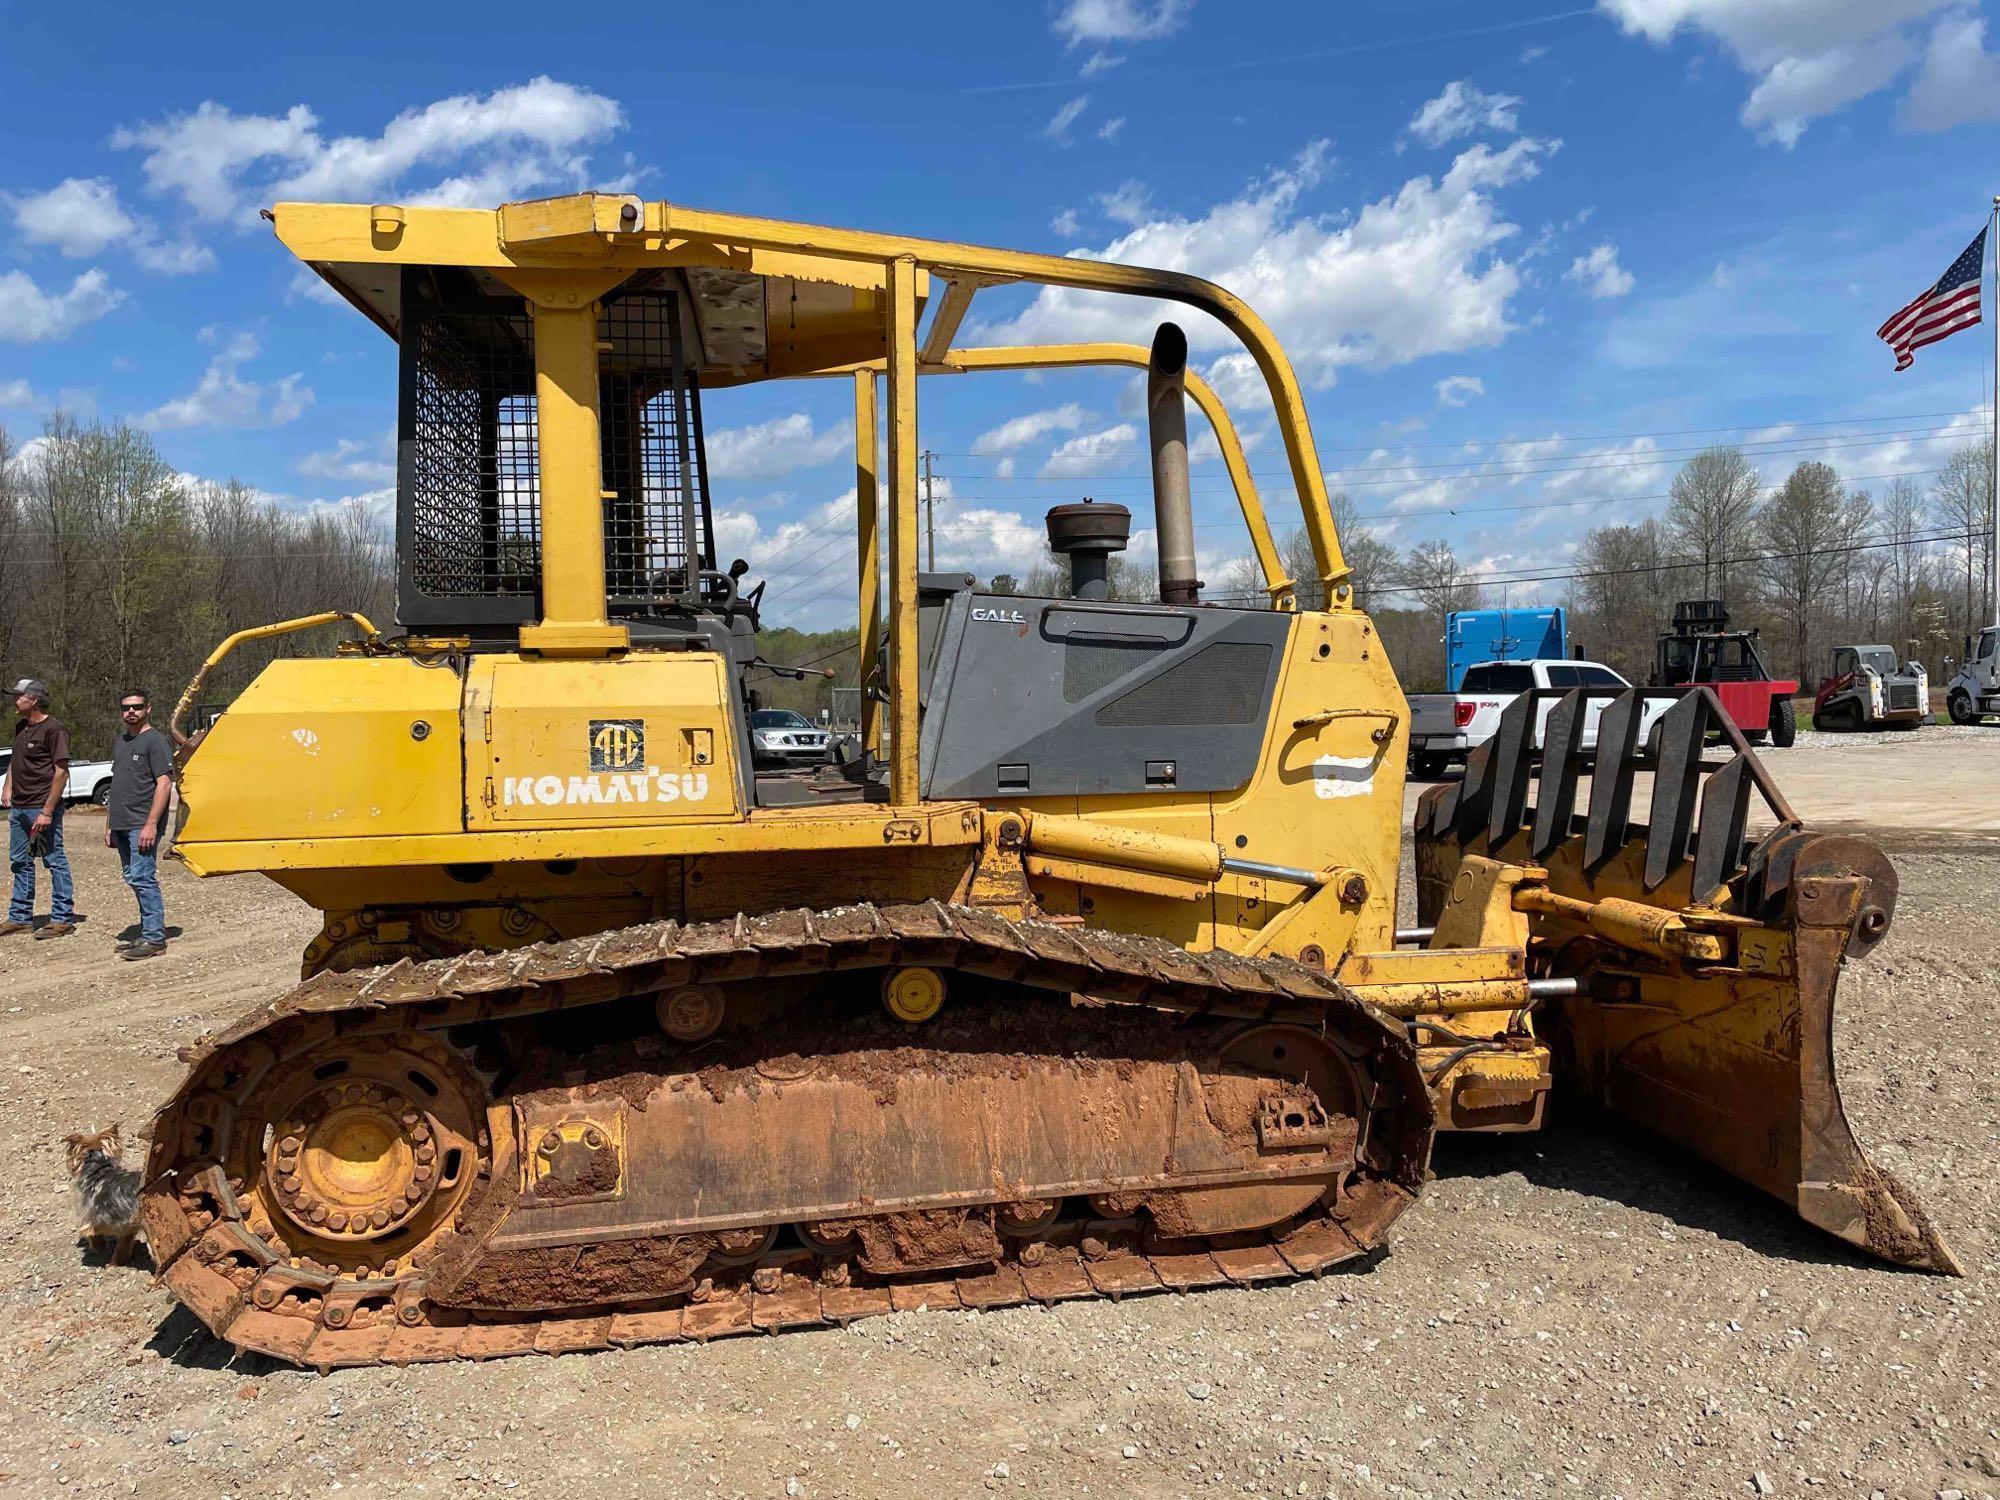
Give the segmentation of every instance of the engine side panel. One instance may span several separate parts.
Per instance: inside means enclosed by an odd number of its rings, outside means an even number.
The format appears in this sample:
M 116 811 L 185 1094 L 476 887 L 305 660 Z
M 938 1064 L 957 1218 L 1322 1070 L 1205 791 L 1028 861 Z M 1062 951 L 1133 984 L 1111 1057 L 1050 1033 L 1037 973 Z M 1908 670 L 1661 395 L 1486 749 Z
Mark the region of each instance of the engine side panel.
M 1242 786 L 1256 770 L 1293 616 L 1265 611 L 1237 611 L 966 593 L 955 598 L 942 639 L 924 732 L 925 796 L 936 798 L 1215 792 Z

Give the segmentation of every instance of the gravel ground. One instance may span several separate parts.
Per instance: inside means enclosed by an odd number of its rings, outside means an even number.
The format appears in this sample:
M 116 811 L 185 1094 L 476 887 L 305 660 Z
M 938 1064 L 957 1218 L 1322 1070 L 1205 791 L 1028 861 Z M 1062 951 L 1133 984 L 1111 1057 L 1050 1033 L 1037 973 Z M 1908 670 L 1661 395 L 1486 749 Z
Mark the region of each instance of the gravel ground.
M 2000 1052 L 1990 1023 L 2000 954 L 2000 837 L 1884 831 L 1905 887 L 1892 937 L 1843 987 L 1838 1040 L 1848 1111 L 1865 1146 L 1920 1193 L 1970 1271 L 1962 1282 L 1893 1271 L 1850 1255 L 1757 1195 L 1634 1133 L 1574 1118 L 1537 1137 L 1443 1138 L 1424 1200 L 1398 1223 L 1390 1251 L 1358 1271 L 1290 1285 L 981 1314 L 913 1312 L 833 1330 L 619 1353 L 314 1375 L 219 1347 L 139 1269 L 101 1266 L 73 1245 L 60 1137 L 121 1118 L 137 1130 L 177 1075 L 174 1048 L 290 982 L 312 914 L 261 879 L 196 882 L 167 868 L 169 919 L 188 930 L 165 960 L 123 966 L 109 952 L 132 909 L 87 814 L 72 824 L 86 925 L 61 943 L 0 943 L 0 1126 L 20 1151 L 19 1191 L 0 1206 L 0 1246 L 15 1268 L 1 1288 L 0 1489 L 9 1494 L 257 1495 L 551 1493 L 626 1496 L 1265 1495 L 2000 1495 L 2000 1322 L 1994 1314 L 2000 1223 L 1989 1184 L 2000 1141 Z
M 2000 741 L 2000 734 L 1992 724 L 1962 726 L 1951 723 L 1940 716 L 1938 722 L 1912 730 L 1880 729 L 1876 730 L 1823 732 L 1801 726 L 1796 737 L 1796 748 L 1810 750 L 1846 746 L 1861 746 L 1935 744 L 1961 740 L 1977 743 Z

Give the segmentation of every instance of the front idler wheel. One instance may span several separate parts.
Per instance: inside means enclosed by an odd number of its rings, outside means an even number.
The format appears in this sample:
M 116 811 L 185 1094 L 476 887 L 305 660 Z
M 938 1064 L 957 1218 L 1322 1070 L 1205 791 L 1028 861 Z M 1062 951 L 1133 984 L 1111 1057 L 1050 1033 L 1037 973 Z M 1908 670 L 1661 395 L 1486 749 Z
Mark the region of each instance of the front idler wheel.
M 478 1177 L 486 1148 L 483 1089 L 446 1049 L 425 1039 L 332 1042 L 301 1059 L 301 1067 L 285 1070 L 286 1094 L 252 1101 L 236 1144 L 231 1176 L 246 1182 L 270 1234 L 292 1255 L 336 1271 L 379 1270 L 410 1255 L 446 1229 Z

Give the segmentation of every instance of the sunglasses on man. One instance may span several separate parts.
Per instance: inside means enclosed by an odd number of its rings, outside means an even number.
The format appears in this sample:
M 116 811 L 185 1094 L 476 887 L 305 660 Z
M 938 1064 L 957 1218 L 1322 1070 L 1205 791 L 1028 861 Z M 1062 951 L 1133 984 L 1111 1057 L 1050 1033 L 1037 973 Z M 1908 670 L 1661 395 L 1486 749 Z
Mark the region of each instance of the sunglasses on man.
M 142 703 L 121 703 L 119 706 L 121 714 L 143 713 L 148 710 L 149 705 Z

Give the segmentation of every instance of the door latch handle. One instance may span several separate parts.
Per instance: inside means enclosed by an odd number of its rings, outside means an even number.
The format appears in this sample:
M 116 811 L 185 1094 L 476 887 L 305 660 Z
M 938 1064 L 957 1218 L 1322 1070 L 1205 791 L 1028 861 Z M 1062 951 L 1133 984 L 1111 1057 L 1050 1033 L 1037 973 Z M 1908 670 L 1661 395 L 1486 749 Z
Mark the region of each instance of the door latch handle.
M 1291 725 L 1294 730 L 1317 728 L 1336 721 L 1348 719 L 1382 719 L 1388 721 L 1381 727 L 1372 732 L 1371 739 L 1378 744 L 1386 742 L 1392 735 L 1401 717 L 1395 710 L 1367 708 L 1334 708 L 1295 719 Z

